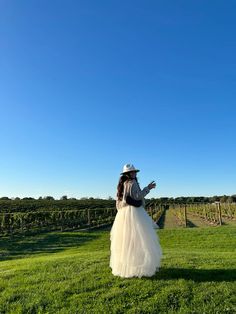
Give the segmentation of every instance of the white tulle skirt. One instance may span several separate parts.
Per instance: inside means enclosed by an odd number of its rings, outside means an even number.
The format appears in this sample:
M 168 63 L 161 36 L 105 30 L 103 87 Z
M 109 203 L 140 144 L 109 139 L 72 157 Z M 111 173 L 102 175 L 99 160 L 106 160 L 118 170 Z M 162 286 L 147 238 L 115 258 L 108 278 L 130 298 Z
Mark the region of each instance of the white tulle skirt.
M 143 207 L 138 208 L 131 206 L 127 206 L 118 210 L 110 232 L 110 262 L 109 266 L 111 267 L 113 275 L 127 278 L 130 277 L 140 277 L 144 276 L 151 277 L 158 271 L 161 264 L 162 251 L 157 233 L 158 226 L 156 225 Z

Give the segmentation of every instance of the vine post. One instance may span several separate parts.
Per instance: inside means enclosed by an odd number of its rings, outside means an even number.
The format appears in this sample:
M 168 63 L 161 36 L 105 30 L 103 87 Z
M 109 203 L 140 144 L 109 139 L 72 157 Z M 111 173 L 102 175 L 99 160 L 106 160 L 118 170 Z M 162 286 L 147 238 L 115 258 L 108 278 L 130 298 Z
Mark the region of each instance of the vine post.
M 113 216 L 113 208 L 110 209 L 110 214 L 111 220 L 112 222 Z
M 186 228 L 187 226 L 187 206 L 188 205 L 184 204 L 184 224 Z
M 153 206 L 151 206 L 151 216 L 153 220 Z
M 88 226 L 90 227 L 91 222 L 90 219 L 90 210 L 88 207 L 87 212 Z
M 203 207 L 203 214 L 206 221 L 207 219 L 207 210 L 206 209 L 207 205 L 204 204 Z
M 219 224 L 222 225 L 222 219 L 221 206 L 220 202 L 217 203 L 219 218 Z

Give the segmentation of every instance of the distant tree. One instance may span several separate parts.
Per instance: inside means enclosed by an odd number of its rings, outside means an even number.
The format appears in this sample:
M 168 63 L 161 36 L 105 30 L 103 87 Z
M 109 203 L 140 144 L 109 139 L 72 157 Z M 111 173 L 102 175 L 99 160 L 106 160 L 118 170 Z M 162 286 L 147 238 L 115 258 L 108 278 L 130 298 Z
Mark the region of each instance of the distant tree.
M 10 198 L 6 197 L 1 197 L 0 200 L 12 200 Z
M 224 195 L 221 197 L 220 198 L 220 202 L 223 203 L 227 202 L 228 198 L 228 196 Z
M 22 198 L 22 200 L 36 200 L 34 198 L 30 197 L 26 197 Z
M 164 203 L 167 202 L 168 202 L 168 198 L 166 197 L 162 197 L 161 196 L 160 201 Z
M 232 202 L 236 202 L 236 195 L 235 194 L 231 196 L 231 199 L 234 201 Z
M 46 200 L 54 200 L 54 197 L 50 196 L 47 196 L 43 198 Z
M 220 196 L 213 196 L 212 198 L 212 202 L 220 201 Z
M 187 199 L 187 203 L 195 203 L 195 197 L 188 197 Z
M 200 196 L 197 198 L 199 203 L 204 203 L 204 197 L 202 196 Z
M 209 203 L 210 201 L 210 197 L 204 197 L 204 201 L 205 203 Z
M 61 197 L 60 200 L 68 200 L 67 196 L 65 195 Z
M 181 204 L 186 202 L 186 197 L 181 197 L 183 196 L 175 198 L 175 203 L 177 203 Z
M 114 200 L 114 197 L 113 199 L 110 195 L 108 198 L 108 200 Z

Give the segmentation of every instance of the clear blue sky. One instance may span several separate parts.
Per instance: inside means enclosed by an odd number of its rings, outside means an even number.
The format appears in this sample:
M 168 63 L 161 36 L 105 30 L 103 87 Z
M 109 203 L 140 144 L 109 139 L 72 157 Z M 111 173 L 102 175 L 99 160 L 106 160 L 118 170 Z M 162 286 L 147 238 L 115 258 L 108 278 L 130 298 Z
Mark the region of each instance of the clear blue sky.
M 150 193 L 148 197 L 201 195 L 206 196 L 236 194 L 236 147 L 235 143 L 236 127 L 236 4 L 235 0 L 221 1 L 89 1 L 31 1 L 1 0 L 0 8 L 0 196 L 17 197 L 31 196 L 35 197 L 51 195 L 58 199 L 63 195 L 70 197 L 115 197 L 117 182 L 124 163 L 132 163 L 141 170 L 139 174 L 139 184 L 143 187 L 155 178 L 158 188 Z

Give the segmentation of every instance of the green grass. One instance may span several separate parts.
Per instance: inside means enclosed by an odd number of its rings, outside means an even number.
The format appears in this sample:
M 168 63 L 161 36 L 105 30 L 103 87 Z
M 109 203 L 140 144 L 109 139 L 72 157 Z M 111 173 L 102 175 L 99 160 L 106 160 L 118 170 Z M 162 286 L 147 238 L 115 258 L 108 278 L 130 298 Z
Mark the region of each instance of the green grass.
M 125 279 L 113 276 L 109 267 L 110 246 L 109 230 L 105 230 L 85 232 L 56 232 L 24 237 L 0 238 L 0 313 L 64 313 L 184 313 L 236 313 L 236 280 L 236 228 L 231 226 L 216 227 L 177 229 L 161 229 L 157 231 L 159 235 L 164 254 L 160 271 L 153 278 L 135 278 Z

